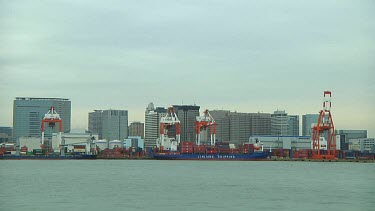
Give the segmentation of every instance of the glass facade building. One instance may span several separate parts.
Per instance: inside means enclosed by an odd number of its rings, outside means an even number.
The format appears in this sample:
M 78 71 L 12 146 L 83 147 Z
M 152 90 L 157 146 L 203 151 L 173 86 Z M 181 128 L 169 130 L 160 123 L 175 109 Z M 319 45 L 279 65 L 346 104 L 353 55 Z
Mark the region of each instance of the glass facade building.
M 66 133 L 70 132 L 71 128 L 71 102 L 69 99 L 59 98 L 38 98 L 22 97 L 18 97 L 14 100 L 13 115 L 13 139 L 16 140 L 20 137 L 41 137 L 41 121 L 46 113 L 47 113 L 52 105 L 60 116 L 63 122 L 62 126 L 63 130 L 62 132 Z M 50 139 L 52 138 L 52 132 L 59 132 L 59 127 L 57 124 L 54 128 L 46 127 L 45 132 L 45 138 Z
M 304 114 L 306 115 L 302 115 L 302 136 L 311 136 L 312 132 L 312 126 L 318 123 L 319 114 Z

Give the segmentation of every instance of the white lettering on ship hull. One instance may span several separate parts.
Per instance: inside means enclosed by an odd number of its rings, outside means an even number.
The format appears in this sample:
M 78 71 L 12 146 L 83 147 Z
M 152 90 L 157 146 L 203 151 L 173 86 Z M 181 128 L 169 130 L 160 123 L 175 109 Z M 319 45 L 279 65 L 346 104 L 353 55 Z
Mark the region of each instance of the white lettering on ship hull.
M 234 159 L 237 157 L 233 155 L 198 155 L 198 158 L 203 159 Z

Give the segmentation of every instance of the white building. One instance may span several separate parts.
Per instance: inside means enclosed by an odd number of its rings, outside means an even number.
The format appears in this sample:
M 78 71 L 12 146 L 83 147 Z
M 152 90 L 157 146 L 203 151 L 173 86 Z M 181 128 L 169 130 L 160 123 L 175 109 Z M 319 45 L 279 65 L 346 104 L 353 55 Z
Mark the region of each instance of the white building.
M 41 138 L 37 137 L 19 137 L 18 142 L 19 142 L 19 146 L 22 147 L 26 146 L 28 148 L 28 152 L 32 152 L 34 148 L 35 149 L 41 149 Z
M 280 111 L 278 110 L 271 114 L 271 135 L 280 136 L 287 136 L 288 134 L 288 114 L 284 111 Z
M 375 151 L 375 138 L 363 138 L 359 139 L 349 139 L 349 150 L 359 151 L 363 152 L 364 151 Z
M 144 149 L 145 145 L 144 147 L 144 140 L 140 137 L 142 136 L 130 136 L 126 139 L 124 139 L 124 147 L 125 145 L 126 149 L 129 149 L 130 147 L 139 148 L 137 147 Z
M 296 148 L 297 150 L 300 149 L 311 149 L 312 142 L 310 137 L 308 136 L 252 136 L 249 138 L 249 142 L 254 144 L 258 141 L 262 144 L 263 144 L 264 149 L 278 149 L 276 148 L 289 149 Z
M 154 108 L 154 107 L 153 103 L 150 103 L 146 109 L 145 114 L 145 137 L 144 141 L 145 143 L 145 147 L 151 147 L 156 146 L 156 141 L 159 136 L 160 131 L 160 121 L 161 117 L 165 116 L 167 111 L 165 108 L 160 107 Z

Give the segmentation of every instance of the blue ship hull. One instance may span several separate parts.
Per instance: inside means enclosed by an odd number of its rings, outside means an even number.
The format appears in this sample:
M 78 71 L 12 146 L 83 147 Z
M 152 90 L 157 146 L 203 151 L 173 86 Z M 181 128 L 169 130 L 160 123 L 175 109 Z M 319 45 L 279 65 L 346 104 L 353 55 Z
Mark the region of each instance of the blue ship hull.
M 172 154 L 162 153 L 152 153 L 152 158 L 159 160 L 224 160 L 243 161 L 260 160 L 264 160 L 268 158 L 268 153 L 264 152 L 256 152 L 252 154 L 176 154 L 170 153 Z

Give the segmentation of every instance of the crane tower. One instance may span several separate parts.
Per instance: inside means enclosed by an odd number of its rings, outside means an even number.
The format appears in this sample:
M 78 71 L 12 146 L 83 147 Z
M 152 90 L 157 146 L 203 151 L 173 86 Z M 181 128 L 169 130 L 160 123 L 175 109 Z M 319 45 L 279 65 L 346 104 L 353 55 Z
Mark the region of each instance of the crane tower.
M 201 139 L 201 135 L 200 137 L 201 130 L 205 130 L 209 129 L 210 131 L 210 143 L 211 145 L 215 145 L 216 135 L 216 123 L 214 119 L 210 114 L 208 109 L 206 109 L 203 113 L 203 115 L 202 116 L 198 116 L 197 115 L 195 124 L 196 126 L 196 144 L 199 145 L 200 145 Z
M 59 128 L 58 141 L 60 146 L 61 144 L 62 126 L 62 120 L 59 115 L 56 111 L 52 105 L 50 109 L 48 112 L 47 112 L 42 120 L 41 131 L 42 129 L 42 135 L 41 144 L 44 145 L 44 139 L 45 123 L 48 123 L 48 127 L 54 127 L 56 123 L 59 123 Z
M 336 141 L 334 125 L 332 117 L 331 110 L 332 105 L 331 100 L 332 95 L 331 91 L 324 91 L 323 109 L 320 112 L 317 124 L 311 129 L 313 130 L 312 137 L 312 158 L 317 159 L 334 159 L 336 152 Z M 321 153 L 321 138 L 322 134 L 327 135 L 327 153 L 323 155 Z
M 173 126 L 175 126 L 176 130 L 176 138 L 177 144 L 180 144 L 180 121 L 177 116 L 173 107 L 169 107 L 167 111 L 167 112 L 166 116 L 162 117 L 160 120 L 160 135 L 159 137 L 161 141 L 160 145 L 164 147 L 165 135 L 166 134 L 168 134 L 168 130 Z

